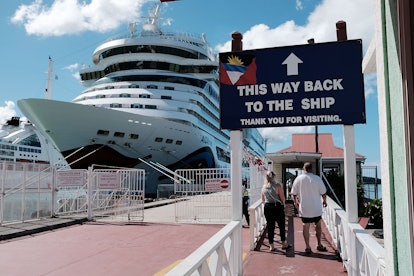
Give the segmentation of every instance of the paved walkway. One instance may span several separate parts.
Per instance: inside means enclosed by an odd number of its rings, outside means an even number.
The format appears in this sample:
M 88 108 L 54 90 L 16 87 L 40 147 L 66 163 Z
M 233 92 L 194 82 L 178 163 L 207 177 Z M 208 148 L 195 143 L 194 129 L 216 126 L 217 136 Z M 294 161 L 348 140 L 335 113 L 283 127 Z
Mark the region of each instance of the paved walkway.
M 144 222 L 138 223 L 121 223 L 97 221 L 93 222 L 87 222 L 83 219 L 72 218 L 58 218 L 20 224 L 0 226 L 0 274 L 16 276 L 25 275 L 79 275 L 145 275 L 163 275 L 191 253 L 222 228 L 224 225 L 204 224 L 179 224 L 174 222 L 174 204 L 145 210 Z M 342 268 L 342 263 L 337 261 L 334 250 L 329 244 L 329 237 L 325 237 L 324 243 L 330 251 L 321 253 L 315 252 L 308 256 L 304 252 L 304 246 L 299 218 L 294 218 L 288 239 L 294 246 L 287 252 L 279 250 L 272 253 L 268 252 L 268 245 L 266 237 L 258 247 L 258 251 L 249 251 L 249 229 L 243 227 L 243 275 L 346 275 Z M 314 238 L 313 234 L 311 239 L 315 245 Z M 328 233 L 325 228 L 323 233 Z
M 303 238 L 302 223 L 300 217 L 295 217 L 289 219 L 288 226 L 288 233 L 287 237 L 288 243 L 293 246 L 286 251 L 281 249 L 279 230 L 275 230 L 276 234 L 275 238 L 276 242 L 276 251 L 269 253 L 269 245 L 266 237 L 259 246 L 258 251 L 249 251 L 246 258 L 243 263 L 243 275 L 249 276 L 276 275 L 302 275 L 323 276 L 348 275 L 344 270 L 343 265 L 338 259 L 329 233 L 324 224 L 323 227 L 322 243 L 327 248 L 327 252 L 320 252 L 316 250 L 317 241 L 314 227 L 311 227 L 310 245 L 312 246 L 312 254 L 305 254 L 305 243 Z

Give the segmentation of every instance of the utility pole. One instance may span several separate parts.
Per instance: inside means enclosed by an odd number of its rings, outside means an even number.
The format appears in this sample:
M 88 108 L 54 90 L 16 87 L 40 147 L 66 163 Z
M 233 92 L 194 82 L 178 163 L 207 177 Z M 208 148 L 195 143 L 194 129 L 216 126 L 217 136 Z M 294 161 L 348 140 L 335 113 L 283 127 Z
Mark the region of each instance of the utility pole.
M 318 125 L 315 125 L 315 153 L 318 153 L 319 151 L 318 134 Z M 318 175 L 320 175 L 319 164 L 320 159 L 316 159 L 316 164 L 315 168 L 317 176 Z M 315 43 L 314 38 L 308 39 L 308 44 L 313 44 Z

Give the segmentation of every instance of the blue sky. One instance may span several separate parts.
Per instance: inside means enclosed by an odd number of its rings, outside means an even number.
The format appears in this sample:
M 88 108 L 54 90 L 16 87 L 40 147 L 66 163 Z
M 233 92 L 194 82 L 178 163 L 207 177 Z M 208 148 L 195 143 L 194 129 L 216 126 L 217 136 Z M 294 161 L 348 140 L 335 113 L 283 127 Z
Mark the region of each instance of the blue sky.
M 77 72 L 84 65 L 92 65 L 91 54 L 98 45 L 109 37 L 125 34 L 129 22 L 141 22 L 154 1 L 138 0 L 95 0 L 89 1 L 67 0 L 27 0 L 25 1 L 1 1 L 0 6 L 0 31 L 3 35 L 0 57 L 3 63 L 3 68 L 0 78 L 2 85 L 0 97 L 0 123 L 15 115 L 22 116 L 17 107 L 17 100 L 24 98 L 44 98 L 45 94 L 49 55 L 53 60 L 53 90 L 52 99 L 70 101 L 82 91 Z M 231 51 L 231 34 L 236 31 L 243 34 L 243 50 L 283 46 L 305 44 L 309 38 L 314 38 L 316 43 L 336 41 L 336 21 L 343 20 L 347 22 L 348 39 L 362 39 L 364 53 L 368 48 L 374 33 L 373 0 L 257 0 L 253 1 L 247 0 L 183 0 L 165 4 L 162 12 L 164 29 L 197 33 L 205 33 L 208 41 L 217 53 Z M 375 74 L 365 75 L 365 88 L 367 123 L 355 125 L 355 140 L 356 152 L 366 156 L 366 165 L 380 165 L 380 159 L 377 96 Z M 262 129 L 263 135 L 268 139 L 267 151 L 272 152 L 291 146 L 291 133 L 314 133 L 314 126 L 293 128 L 287 127 Z M 343 127 L 338 126 L 319 126 L 318 133 L 333 133 L 335 146 L 343 147 Z

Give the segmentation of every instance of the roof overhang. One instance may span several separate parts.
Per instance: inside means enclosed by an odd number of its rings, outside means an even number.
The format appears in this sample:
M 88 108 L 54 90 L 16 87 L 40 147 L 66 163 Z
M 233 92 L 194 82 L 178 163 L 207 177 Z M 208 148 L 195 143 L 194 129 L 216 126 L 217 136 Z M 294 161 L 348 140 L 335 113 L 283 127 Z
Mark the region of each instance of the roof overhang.
M 322 157 L 321 160 L 322 158 L 322 163 L 331 162 L 344 162 L 344 158 L 338 157 Z M 357 157 L 355 158 L 356 162 L 365 163 L 366 158 L 365 157 L 361 158 L 359 157 Z
M 317 159 L 321 159 L 322 155 L 321 153 L 312 153 L 292 152 L 286 152 L 284 153 L 267 153 L 266 156 L 269 159 L 274 163 L 297 163 L 314 162 L 316 158 Z

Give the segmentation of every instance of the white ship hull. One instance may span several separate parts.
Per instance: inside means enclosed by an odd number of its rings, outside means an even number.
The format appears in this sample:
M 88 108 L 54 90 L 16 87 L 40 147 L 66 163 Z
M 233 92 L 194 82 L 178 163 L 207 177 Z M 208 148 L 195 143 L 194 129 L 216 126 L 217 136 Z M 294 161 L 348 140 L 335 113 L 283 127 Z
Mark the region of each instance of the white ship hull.
M 102 166 L 132 167 L 150 169 L 140 159 L 160 163 L 172 170 L 183 168 L 223 167 L 230 165 L 218 159 L 216 147 L 226 149 L 227 143 L 221 142 L 208 133 L 187 125 L 174 122 L 164 119 L 115 110 L 59 101 L 42 99 L 26 99 L 19 101 L 19 107 L 50 141 L 62 152 L 71 168 L 86 168 L 91 165 Z M 155 180 L 158 184 L 167 179 L 161 174 L 157 174 L 157 179 L 149 179 L 150 183 Z M 148 193 L 154 193 L 153 184 L 146 187 Z M 169 183 L 173 182 L 169 179 Z

